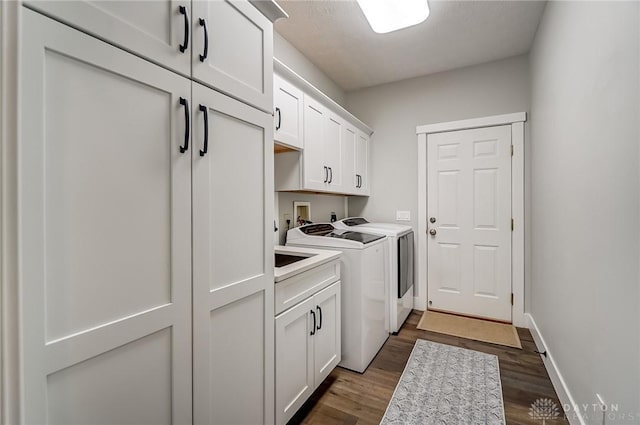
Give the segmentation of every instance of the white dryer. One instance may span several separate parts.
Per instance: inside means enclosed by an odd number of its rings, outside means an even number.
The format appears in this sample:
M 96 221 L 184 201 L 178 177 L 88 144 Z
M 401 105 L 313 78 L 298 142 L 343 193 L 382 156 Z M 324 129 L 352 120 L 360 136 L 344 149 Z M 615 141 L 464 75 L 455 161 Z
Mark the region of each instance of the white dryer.
M 386 256 L 387 245 L 385 236 L 345 230 L 338 230 L 328 223 L 306 225 L 290 229 L 287 233 L 287 246 L 312 247 L 318 249 L 338 250 L 342 252 L 341 259 L 341 328 L 342 360 L 339 366 L 362 373 L 373 359 L 389 336 L 385 322 L 387 307 L 386 289 L 387 285 Z
M 389 298 L 388 305 L 389 332 L 394 333 L 398 332 L 402 325 L 413 309 L 414 303 L 414 230 L 409 226 L 390 223 L 371 223 L 362 217 L 349 217 L 333 223 L 335 228 L 383 235 L 387 237 L 388 243 L 388 253 L 387 268 L 389 275 L 387 279 L 389 286 L 387 293 Z

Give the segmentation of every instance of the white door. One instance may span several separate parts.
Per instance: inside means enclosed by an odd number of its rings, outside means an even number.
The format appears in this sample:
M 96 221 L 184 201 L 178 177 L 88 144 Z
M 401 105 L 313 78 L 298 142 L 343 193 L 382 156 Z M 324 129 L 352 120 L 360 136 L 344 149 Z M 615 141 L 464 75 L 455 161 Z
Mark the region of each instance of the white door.
M 314 342 L 314 378 L 315 386 L 319 385 L 331 372 L 338 364 L 341 360 L 341 302 L 340 298 L 341 282 L 337 282 L 317 293 L 313 298 L 316 318 L 316 330 L 313 336 Z
M 316 306 L 312 296 L 277 317 L 275 321 L 276 345 L 276 425 L 284 425 L 304 403 L 314 391 L 314 357 L 313 341 L 315 330 L 313 316 Z
M 73 1 L 48 1 L 30 0 L 24 3 L 29 7 L 41 11 L 62 21 L 143 57 L 187 76 L 191 74 L 191 42 L 190 37 L 191 17 L 191 0 L 117 1 L 104 0 L 100 1 L 77 0 Z
M 304 185 L 304 189 L 319 190 L 323 191 L 326 190 L 329 178 L 329 172 L 326 157 L 325 136 L 327 116 L 327 111 L 322 105 L 311 98 L 311 97 L 304 95 L 304 151 L 302 155 L 303 161 Z
M 298 149 L 303 149 L 303 110 L 304 108 L 302 91 L 279 76 L 274 74 L 274 128 L 275 126 L 274 140 L 293 148 Z
M 511 126 L 493 127 L 427 135 L 428 187 L 428 301 L 429 309 L 439 310 L 511 322 Z
M 24 423 L 141 424 L 191 424 L 191 151 L 181 152 L 186 130 L 185 108 L 192 88 L 189 80 L 32 11 L 24 10 L 21 64 L 21 133 L 19 158 L 21 246 L 19 251 L 22 372 L 22 419 Z
M 260 111 L 203 86 L 193 83 L 193 301 L 194 385 L 194 424 L 264 424 L 274 422 L 274 368 L 273 223 L 273 124 L 271 115 Z
M 357 185 L 355 152 L 356 148 L 357 130 L 347 123 L 343 126 L 342 145 L 342 167 L 343 187 L 342 189 L 343 193 L 349 193 L 354 194 L 358 192 Z
M 369 193 L 368 159 L 369 137 L 360 131 L 356 140 L 355 159 L 356 183 L 358 193 L 364 195 L 368 195 Z
M 327 183 L 327 190 L 334 191 L 342 191 L 343 187 L 342 170 L 342 140 L 344 123 L 341 118 L 327 110 L 327 118 L 325 121 L 325 126 L 324 153 L 326 164 L 329 170 L 329 177 Z
M 193 0 L 193 32 L 192 67 L 193 78 L 208 86 L 212 87 L 271 114 L 273 106 L 273 25 L 268 19 L 246 0 L 217 0 L 213 1 Z

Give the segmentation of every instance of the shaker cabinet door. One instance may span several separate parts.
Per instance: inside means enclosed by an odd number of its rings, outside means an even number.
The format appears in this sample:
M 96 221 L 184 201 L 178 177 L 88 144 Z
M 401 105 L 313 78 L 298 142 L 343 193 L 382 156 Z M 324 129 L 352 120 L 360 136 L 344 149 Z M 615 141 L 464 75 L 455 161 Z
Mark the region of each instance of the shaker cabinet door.
M 190 38 L 191 20 L 191 0 L 155 0 L 151 1 L 131 0 L 114 1 L 106 0 L 97 1 L 79 0 L 55 1 L 27 0 L 26 6 L 46 14 L 71 26 L 113 44 L 142 57 L 187 76 L 191 74 L 191 42 Z
M 193 39 L 192 64 L 193 79 L 271 114 L 273 109 L 273 27 L 271 22 L 246 0 L 217 0 L 213 1 L 193 0 Z
M 190 103 L 191 81 L 25 8 L 23 15 L 21 109 L 21 133 L 19 160 L 20 201 L 20 311 L 22 351 L 22 416 L 24 423 L 128 424 L 132 423 L 183 424 L 192 422 L 191 393 L 191 151 L 180 152 L 185 140 Z
M 198 424 L 255 424 L 274 423 L 274 309 L 273 242 L 270 237 L 273 227 L 273 127 L 272 116 L 199 84 L 193 83 L 193 94 L 193 273 L 194 422 Z

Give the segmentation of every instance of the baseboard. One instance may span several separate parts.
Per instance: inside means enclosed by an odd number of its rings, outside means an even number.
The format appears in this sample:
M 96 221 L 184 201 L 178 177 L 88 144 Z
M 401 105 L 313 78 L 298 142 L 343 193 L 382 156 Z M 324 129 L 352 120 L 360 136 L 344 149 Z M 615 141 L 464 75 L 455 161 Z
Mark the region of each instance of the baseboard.
M 547 347 L 544 339 L 531 314 L 526 313 L 525 318 L 539 352 L 546 352 L 547 356 L 541 356 L 542 359 L 559 399 L 563 406 L 576 406 L 574 399 L 559 369 Z M 587 425 L 582 415 L 580 409 L 572 409 L 566 417 L 571 425 Z

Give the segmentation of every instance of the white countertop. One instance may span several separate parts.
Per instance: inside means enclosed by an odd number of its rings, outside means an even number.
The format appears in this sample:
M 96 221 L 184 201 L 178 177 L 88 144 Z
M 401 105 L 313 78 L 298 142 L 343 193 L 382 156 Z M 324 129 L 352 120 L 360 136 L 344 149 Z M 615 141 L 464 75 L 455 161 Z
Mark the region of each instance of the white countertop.
M 274 252 L 289 255 L 295 255 L 302 256 L 307 258 L 285 266 L 274 268 L 274 279 L 276 283 L 331 261 L 339 258 L 342 253 L 341 251 L 327 250 L 323 250 L 310 248 L 283 246 L 275 246 Z

